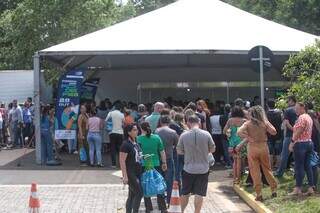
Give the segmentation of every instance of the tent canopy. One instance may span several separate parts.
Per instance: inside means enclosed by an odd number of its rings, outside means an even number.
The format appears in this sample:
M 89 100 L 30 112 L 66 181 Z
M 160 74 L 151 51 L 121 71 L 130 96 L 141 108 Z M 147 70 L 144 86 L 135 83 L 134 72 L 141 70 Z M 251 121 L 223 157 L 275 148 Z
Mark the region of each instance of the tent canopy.
M 142 63 L 148 62 L 148 55 L 153 54 L 167 55 L 170 54 L 190 55 L 201 54 L 213 55 L 224 54 L 247 54 L 248 50 L 257 45 L 263 45 L 269 47 L 275 54 L 286 55 L 300 50 L 306 46 L 313 43 L 317 37 L 313 35 L 294 29 L 273 22 L 251 14 L 218 0 L 179 0 L 179 1 L 159 9 L 129 20 L 60 44 L 43 50 L 39 52 L 41 56 L 46 56 L 47 59 L 62 65 L 68 63 L 69 67 L 86 66 L 100 66 L 108 69 L 123 65 L 124 61 L 128 61 L 127 67 L 137 62 L 139 67 L 139 60 L 142 59 Z M 99 57 L 99 55 L 117 55 L 115 56 L 123 55 L 122 58 L 117 57 L 113 58 Z M 221 63 L 220 58 L 210 58 L 210 62 L 215 61 Z M 185 64 L 188 59 L 181 57 Z M 180 62 L 170 62 L 178 65 Z M 129 57 L 133 55 L 138 57 Z M 140 57 L 136 55 L 145 55 Z M 166 57 L 164 61 L 168 61 Z
M 151 51 L 160 52 L 186 50 L 196 52 L 206 50 L 219 50 L 223 51 L 242 50 L 247 51 L 258 44 L 262 44 L 269 47 L 272 51 L 285 51 L 287 52 L 298 51 L 314 41 L 317 37 L 313 35 L 287 27 L 251 14 L 218 0 L 180 0 L 167 6 L 146 14 L 115 25 L 89 34 L 46 49 L 41 51 L 41 53 L 51 55 L 57 52 L 73 52 L 73 54 L 81 52 L 110 52 L 117 53 L 133 51 Z

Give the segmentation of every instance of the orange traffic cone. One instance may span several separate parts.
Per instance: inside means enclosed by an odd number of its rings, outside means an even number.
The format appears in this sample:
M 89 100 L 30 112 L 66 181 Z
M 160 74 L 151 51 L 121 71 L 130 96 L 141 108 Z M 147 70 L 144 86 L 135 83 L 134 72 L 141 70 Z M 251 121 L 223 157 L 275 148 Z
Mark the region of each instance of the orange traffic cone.
M 40 203 L 40 201 L 37 195 L 37 185 L 36 183 L 32 183 L 31 189 L 31 193 L 29 201 L 29 213 L 39 213 Z
M 169 213 L 180 213 L 182 212 L 181 207 L 181 205 L 179 193 L 179 188 L 178 181 L 174 181 L 173 186 L 172 193 L 170 201 L 170 206 L 168 210 Z

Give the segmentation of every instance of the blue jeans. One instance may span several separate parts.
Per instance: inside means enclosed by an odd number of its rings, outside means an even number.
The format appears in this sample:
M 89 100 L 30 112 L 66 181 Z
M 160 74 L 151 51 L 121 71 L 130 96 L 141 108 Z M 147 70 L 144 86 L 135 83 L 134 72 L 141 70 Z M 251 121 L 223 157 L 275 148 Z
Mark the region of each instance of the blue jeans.
M 20 145 L 22 148 L 23 146 L 22 136 L 21 133 L 21 129 L 19 125 L 19 122 L 18 121 L 14 121 L 13 128 L 14 140 L 14 144 L 13 142 L 14 147 Z
M 229 147 L 229 143 L 227 139 L 223 136 L 222 135 L 223 139 L 222 137 L 222 142 L 223 150 L 224 160 L 227 166 L 231 166 L 232 164 L 232 163 L 229 153 L 228 149 Z
M 52 161 L 53 159 L 53 149 L 52 136 L 50 131 L 42 129 L 41 132 L 41 164 L 45 165 L 48 161 Z
M 184 155 L 181 155 L 177 154 L 177 163 L 175 165 L 175 180 L 177 180 L 181 186 L 181 180 L 182 172 L 184 165 Z
M 102 160 L 101 151 L 102 141 L 101 137 L 100 132 L 89 132 L 87 138 L 88 144 L 89 142 L 89 148 L 90 164 L 93 165 L 94 165 L 94 154 L 96 151 L 96 157 L 97 163 L 98 165 L 102 164 Z
M 170 203 L 170 201 L 172 190 L 174 175 L 174 163 L 172 159 L 170 158 L 169 158 L 165 161 L 167 161 L 167 171 L 165 173 L 165 178 L 167 186 L 167 203 Z
M 271 155 L 279 155 L 281 154 L 281 150 L 282 146 L 281 140 L 273 140 L 269 139 L 268 141 L 269 153 Z
M 310 187 L 314 186 L 313 181 L 313 175 L 311 163 L 311 159 L 313 148 L 313 144 L 310 140 L 310 142 L 299 142 L 295 143 L 293 150 L 293 153 L 295 161 L 295 168 L 294 166 L 295 171 L 296 187 L 302 187 L 303 181 L 306 172 L 307 176 L 308 182 L 308 184 Z
M 68 142 L 68 146 L 69 154 L 71 154 L 75 151 L 77 150 L 77 140 L 75 139 L 69 139 Z
M 288 162 L 289 154 L 290 154 L 289 151 L 289 145 L 291 142 L 292 137 L 285 137 L 283 141 L 283 145 L 281 155 L 281 161 L 279 167 L 277 171 L 277 176 L 283 176 L 285 170 L 286 170 Z

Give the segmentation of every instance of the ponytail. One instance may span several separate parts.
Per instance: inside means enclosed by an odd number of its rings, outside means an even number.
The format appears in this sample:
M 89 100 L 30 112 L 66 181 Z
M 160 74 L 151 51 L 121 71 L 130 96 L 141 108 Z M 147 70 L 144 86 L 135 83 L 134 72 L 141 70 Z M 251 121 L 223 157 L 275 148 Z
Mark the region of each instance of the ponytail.
M 147 122 L 142 122 L 141 125 L 141 129 L 146 132 L 146 135 L 149 139 L 150 137 L 152 132 L 151 129 L 150 124 Z

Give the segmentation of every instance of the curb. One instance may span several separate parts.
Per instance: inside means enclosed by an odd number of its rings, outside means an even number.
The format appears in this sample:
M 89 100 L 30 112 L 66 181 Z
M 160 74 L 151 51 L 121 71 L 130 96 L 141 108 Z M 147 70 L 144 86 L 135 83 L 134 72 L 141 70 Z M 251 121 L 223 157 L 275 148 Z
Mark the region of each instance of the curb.
M 233 188 L 236 193 L 257 213 L 272 213 L 272 211 L 266 207 L 263 203 L 256 201 L 255 202 L 255 197 L 251 194 L 247 192 L 238 185 L 234 185 Z

